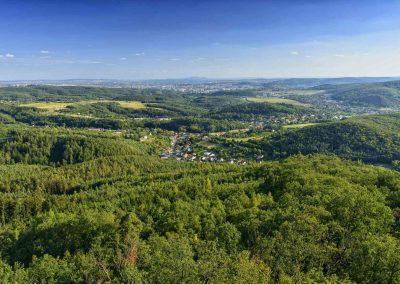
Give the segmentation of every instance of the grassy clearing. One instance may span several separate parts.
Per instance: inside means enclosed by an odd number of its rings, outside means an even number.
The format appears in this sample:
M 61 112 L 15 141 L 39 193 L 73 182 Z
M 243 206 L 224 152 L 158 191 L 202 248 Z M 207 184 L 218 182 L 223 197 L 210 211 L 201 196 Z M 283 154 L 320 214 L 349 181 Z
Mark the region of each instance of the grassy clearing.
M 269 97 L 265 98 L 261 97 L 250 97 L 246 99 L 251 102 L 262 103 L 281 104 L 287 104 L 300 106 L 304 106 L 307 105 L 294 100 L 281 98 L 273 97 Z
M 238 137 L 226 137 L 224 138 L 228 141 L 245 142 L 252 140 L 255 141 L 258 141 L 268 137 L 273 133 L 269 131 L 263 131 L 265 132 L 249 134 L 246 136 L 247 135 L 242 135 Z
M 142 103 L 138 101 L 123 101 L 105 100 L 90 100 L 88 101 L 82 101 L 75 103 L 78 104 L 85 105 L 99 103 L 115 103 L 119 104 L 122 108 L 135 109 L 141 109 L 145 108 L 145 105 Z
M 65 102 L 35 102 L 23 104 L 21 104 L 21 106 L 26 107 L 31 107 L 39 109 L 47 110 L 49 112 L 55 112 L 64 109 L 68 106 L 73 105 L 86 105 L 98 103 L 118 103 L 122 108 L 133 109 L 141 109 L 146 108 L 144 104 L 138 101 L 122 101 L 102 100 L 91 100 L 87 101 L 80 101 L 75 103 Z
M 146 106 L 142 103 L 138 101 L 117 101 L 121 107 L 131 109 L 144 109 L 145 107 Z
M 319 123 L 305 123 L 301 124 L 295 124 L 287 125 L 283 126 L 283 128 L 288 129 L 294 129 L 307 127 L 316 125 Z
M 234 137 L 224 138 L 228 141 L 242 142 L 246 142 L 252 140 L 257 141 L 261 140 L 266 137 L 268 136 L 266 135 L 251 135 L 253 136 L 243 137 Z
M 234 134 L 241 133 L 245 132 L 249 130 L 248 128 L 243 128 L 245 129 L 235 129 L 227 131 L 219 132 L 212 132 L 208 134 L 211 136 L 222 136 L 228 134 Z
M 68 105 L 72 105 L 74 103 L 56 102 L 32 102 L 34 103 L 21 104 L 21 106 L 26 107 L 32 107 L 34 108 L 46 110 L 50 112 L 59 111 L 57 110 L 65 109 Z

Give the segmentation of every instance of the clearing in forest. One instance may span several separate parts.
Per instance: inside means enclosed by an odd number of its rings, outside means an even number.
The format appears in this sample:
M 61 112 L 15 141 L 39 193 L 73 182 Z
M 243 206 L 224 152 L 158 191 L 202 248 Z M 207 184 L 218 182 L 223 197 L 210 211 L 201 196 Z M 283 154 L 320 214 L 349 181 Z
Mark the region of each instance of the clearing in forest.
M 138 101 L 123 101 L 103 100 L 91 100 L 87 101 L 80 101 L 75 103 L 67 102 L 36 102 L 21 104 L 21 106 L 26 107 L 31 107 L 39 109 L 47 110 L 49 112 L 55 112 L 64 109 L 68 106 L 73 105 L 79 105 L 79 104 L 83 105 L 99 103 L 115 103 L 119 104 L 122 108 L 133 109 L 142 109 L 146 107 L 144 104 Z
M 300 106 L 304 106 L 307 105 L 300 102 L 294 100 L 282 98 L 274 97 L 250 97 L 246 99 L 251 102 L 262 103 L 281 104 L 287 104 Z

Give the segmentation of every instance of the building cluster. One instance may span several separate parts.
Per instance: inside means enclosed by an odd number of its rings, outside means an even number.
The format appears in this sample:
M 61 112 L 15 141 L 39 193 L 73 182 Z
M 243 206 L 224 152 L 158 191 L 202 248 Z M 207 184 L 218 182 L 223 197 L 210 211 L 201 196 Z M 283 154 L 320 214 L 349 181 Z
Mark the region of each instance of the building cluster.
M 163 159 L 173 158 L 179 161 L 190 161 L 213 162 L 224 162 L 224 159 L 216 157 L 216 154 L 210 151 L 205 151 L 204 153 L 200 154 L 195 153 L 192 146 L 192 136 L 195 134 L 191 134 L 184 132 L 180 133 L 174 133 L 171 139 L 171 143 L 170 147 L 163 152 L 160 156 Z
M 251 128 L 258 129 L 270 129 L 272 125 L 273 126 L 278 126 L 296 124 L 306 123 L 317 122 L 325 120 L 323 116 L 311 114 L 307 114 L 303 115 L 298 115 L 276 116 L 271 116 L 267 118 L 259 119 L 251 119 L 250 124 Z
M 200 139 L 204 141 L 208 141 L 210 137 L 206 135 L 191 134 L 185 132 L 181 133 L 174 133 L 171 138 L 171 142 L 170 147 L 160 154 L 161 159 L 175 159 L 179 161 L 188 161 L 209 162 L 213 163 L 224 162 L 232 164 L 243 165 L 247 164 L 247 159 L 241 158 L 222 158 L 216 153 L 211 150 L 201 151 L 195 152 L 192 145 L 192 139 L 193 141 L 196 135 L 196 141 L 200 135 Z M 254 160 L 257 161 L 262 161 L 264 156 L 262 155 L 255 155 Z
M 228 92 L 230 91 L 247 90 L 255 88 L 254 83 L 249 82 L 247 83 L 240 83 L 236 81 L 208 81 L 204 82 L 190 83 L 164 81 L 158 82 L 147 81 L 143 82 L 137 82 L 132 85 L 132 88 L 143 89 L 158 89 L 185 93 L 202 94 L 207 94 L 224 91 Z
M 177 160 L 186 160 L 193 161 L 197 159 L 196 155 L 193 151 L 191 144 L 190 134 L 185 132 L 181 133 L 174 133 L 171 139 L 171 144 L 169 148 L 164 151 L 161 155 L 162 160 L 163 159 L 174 158 Z

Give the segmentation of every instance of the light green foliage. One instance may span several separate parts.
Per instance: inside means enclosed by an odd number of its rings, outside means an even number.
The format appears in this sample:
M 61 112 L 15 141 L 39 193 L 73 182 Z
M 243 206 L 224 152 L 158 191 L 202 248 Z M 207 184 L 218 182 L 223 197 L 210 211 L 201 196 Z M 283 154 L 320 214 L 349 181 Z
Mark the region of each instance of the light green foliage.
M 33 282 L 43 279 L 47 282 L 76 282 L 119 281 L 127 283 L 147 282 L 156 283 L 264 283 L 275 282 L 288 283 L 316 281 L 335 283 L 344 281 L 397 283 L 400 279 L 396 226 L 399 222 L 393 216 L 399 205 L 395 198 L 400 192 L 399 174 L 378 168 L 342 161 L 336 158 L 320 156 L 312 157 L 296 156 L 282 163 L 264 163 L 239 167 L 225 164 L 192 164 L 154 159 L 149 156 L 127 156 L 127 159 L 107 158 L 54 168 L 36 167 L 34 177 L 23 182 L 10 172 L 18 171 L 17 165 L 2 169 L 8 178 L 2 182 L 11 186 L 2 194 L 0 210 L 3 217 L 0 233 L 3 279 L 25 278 Z M 48 180 L 54 181 L 65 179 L 62 192 L 47 185 Z
M 289 130 L 253 132 L 253 135 L 269 135 L 265 139 L 231 140 L 225 149 L 234 148 L 270 158 L 285 158 L 279 161 L 242 164 L 186 162 L 159 158 L 160 151 L 170 146 L 170 133 L 153 127 L 189 130 L 193 132 L 218 132 L 211 142 L 216 143 L 221 132 L 243 124 L 246 119 L 313 115 L 314 111 L 306 107 L 263 103 L 244 103 L 241 91 L 211 96 L 172 94 L 167 92 L 74 87 L 26 87 L 1 90 L 0 94 L 11 100 L 42 102 L 90 100 L 101 98 L 102 102 L 77 106 L 66 106 L 65 116 L 53 116 L 35 108 L 21 107 L 14 102 L 0 103 L 0 111 L 6 119 L 0 127 L 0 283 L 325 283 L 400 283 L 400 172 L 339 159 L 334 155 L 373 162 L 387 161 L 398 167 L 398 115 L 371 116 Z M 115 103 L 121 101 L 139 101 L 147 106 L 143 109 L 126 109 Z M 243 138 L 245 132 L 233 131 L 226 137 Z M 226 110 L 229 117 L 221 122 L 222 110 Z M 329 155 L 302 156 L 298 152 Z M 215 144 L 214 152 L 222 144 Z

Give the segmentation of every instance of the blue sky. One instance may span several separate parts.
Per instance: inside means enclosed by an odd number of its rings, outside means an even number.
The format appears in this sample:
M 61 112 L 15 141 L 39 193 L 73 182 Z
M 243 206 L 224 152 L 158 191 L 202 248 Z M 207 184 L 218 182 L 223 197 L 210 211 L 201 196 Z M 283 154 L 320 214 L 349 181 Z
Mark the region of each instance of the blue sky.
M 0 0 L 0 80 L 27 79 L 105 78 L 126 79 L 173 78 L 197 76 L 220 78 L 245 77 L 380 76 L 400 76 L 400 1 L 351 1 L 322 0 L 318 1 L 260 1 L 216 0 L 212 1 L 156 0 L 138 1 L 100 0 L 58 1 L 24 0 L 16 1 Z

